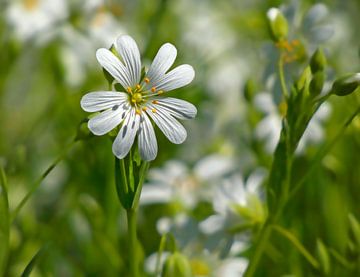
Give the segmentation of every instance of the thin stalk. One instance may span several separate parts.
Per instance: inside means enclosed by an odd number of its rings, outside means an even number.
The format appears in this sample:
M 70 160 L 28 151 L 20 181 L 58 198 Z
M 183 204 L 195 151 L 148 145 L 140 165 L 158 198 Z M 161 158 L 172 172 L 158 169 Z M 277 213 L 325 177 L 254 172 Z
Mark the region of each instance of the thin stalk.
M 139 275 L 139 262 L 138 258 L 139 258 L 137 249 L 137 227 L 136 222 L 137 214 L 136 209 L 129 209 L 127 210 L 128 232 L 129 249 L 130 263 L 130 268 L 131 276 L 134 277 L 138 277 Z
M 288 90 L 286 84 L 284 72 L 283 60 L 283 56 L 281 52 L 280 55 L 278 63 L 278 72 L 281 85 L 282 92 L 285 99 L 288 99 L 289 95 Z
M 281 215 L 283 208 L 286 204 L 288 198 L 291 176 L 292 158 L 293 156 L 291 144 L 291 138 L 290 129 L 286 120 L 283 128 L 287 128 L 286 141 L 286 161 L 285 176 L 286 178 L 282 188 L 280 197 L 279 198 L 279 203 L 272 214 L 268 217 L 257 239 L 258 243 L 255 247 L 254 255 L 251 257 L 249 265 L 245 273 L 244 277 L 250 277 L 254 275 L 265 249 L 271 235 L 272 229 L 272 224 L 274 224 Z M 282 53 L 280 53 L 278 64 L 278 72 L 282 90 L 282 93 L 285 101 L 289 98 L 289 94 L 287 88 L 285 80 Z
M 342 136 L 345 132 L 346 128 L 350 125 L 353 120 L 360 112 L 360 107 L 358 107 L 350 116 L 339 130 L 333 139 L 315 154 L 315 156 L 311 164 L 311 166 L 307 171 L 305 175 L 294 185 L 294 187 L 290 193 L 289 198 L 292 198 L 300 188 L 307 179 L 313 172 L 324 157 L 331 149 Z
M 272 228 L 271 230 L 271 225 L 269 221 L 267 221 L 261 231 L 257 239 L 258 242 L 256 246 L 255 251 L 252 257 L 251 257 L 249 265 L 244 275 L 244 277 L 250 277 L 254 275 L 257 268 L 258 263 L 259 263 L 266 246 L 267 243 L 271 234 Z
M 47 177 L 58 164 L 60 162 L 64 159 L 68 152 L 77 141 L 78 140 L 74 140 L 69 144 L 67 145 L 59 156 L 59 157 L 54 160 L 54 161 L 44 172 L 31 186 L 30 189 L 17 206 L 13 212 L 11 216 L 11 220 L 9 221 L 13 222 L 23 207 L 32 195 L 38 188 L 41 184 L 43 180 Z

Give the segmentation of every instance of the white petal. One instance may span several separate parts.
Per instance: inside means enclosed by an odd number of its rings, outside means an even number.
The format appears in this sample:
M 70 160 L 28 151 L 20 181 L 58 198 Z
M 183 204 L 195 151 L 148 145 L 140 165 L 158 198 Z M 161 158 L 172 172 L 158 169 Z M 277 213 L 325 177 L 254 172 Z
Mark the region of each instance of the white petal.
M 117 39 L 115 47 L 116 46 L 117 51 L 121 56 L 129 73 L 130 77 L 130 79 L 131 87 L 136 86 L 134 85 L 139 84 L 141 71 L 141 66 L 140 53 L 137 45 L 133 38 L 127 35 L 122 35 Z
M 158 147 L 157 146 L 157 142 L 154 130 L 151 122 L 148 117 L 145 113 L 143 113 L 141 118 L 138 139 L 138 143 L 140 155 L 143 160 L 148 161 L 154 160 L 157 154 Z
M 148 107 L 147 112 L 167 138 L 173 143 L 178 144 L 183 143 L 187 136 L 187 133 L 184 127 L 175 119 L 167 112 L 162 110 L 162 111 L 157 110 L 154 114 L 151 110 L 157 107 L 151 104 L 148 104 Z
M 177 118 L 182 119 L 191 119 L 195 117 L 197 113 L 197 110 L 195 106 L 190 103 L 186 101 L 174 98 L 155 98 L 160 106 L 172 115 Z
M 177 52 L 176 47 L 169 43 L 165 43 L 167 44 L 162 45 L 159 50 L 154 59 L 147 73 L 147 77 L 149 78 L 151 87 L 156 85 L 156 84 L 170 68 L 173 64 L 175 60 L 177 55 Z
M 219 231 L 224 227 L 225 223 L 225 217 L 224 217 L 220 215 L 211 215 L 203 221 L 199 223 L 199 228 L 201 232 L 208 235 L 213 234 Z
M 172 187 L 166 184 L 148 184 L 143 186 L 140 198 L 140 202 L 138 202 L 142 205 L 146 205 L 158 203 L 169 203 L 171 200 L 173 195 L 173 191 Z
M 119 105 L 121 106 L 116 105 L 112 108 L 102 112 L 98 115 L 97 115 L 90 119 L 88 123 L 88 127 L 93 134 L 97 135 L 101 135 L 105 134 L 113 129 L 118 125 L 119 125 L 128 111 L 129 107 L 129 106 L 125 104 Z
M 139 127 L 140 117 L 139 115 L 135 113 L 135 109 L 131 108 L 130 112 L 126 115 L 124 122 L 113 144 L 113 145 L 112 149 L 115 156 L 120 159 L 124 158 L 128 153 L 130 149 L 133 144 L 135 137 Z
M 177 67 L 169 72 L 160 79 L 155 85 L 156 89 L 159 90 L 168 91 L 176 89 L 184 86 L 188 84 L 194 79 L 195 73 L 193 67 L 189 65 L 185 64 Z
M 122 92 L 106 91 L 95 91 L 97 92 L 92 92 L 88 93 L 82 97 L 81 101 L 81 105 L 82 109 L 88 112 L 95 112 L 112 108 L 117 105 L 121 105 L 128 98 L 127 94 Z
M 112 52 L 107 49 L 103 48 L 101 48 L 97 50 L 96 55 L 98 61 L 104 69 L 110 73 L 115 79 L 117 81 L 125 88 L 133 86 L 132 85 L 131 78 L 130 74 L 128 70 L 121 62 L 118 57 L 115 56 Z

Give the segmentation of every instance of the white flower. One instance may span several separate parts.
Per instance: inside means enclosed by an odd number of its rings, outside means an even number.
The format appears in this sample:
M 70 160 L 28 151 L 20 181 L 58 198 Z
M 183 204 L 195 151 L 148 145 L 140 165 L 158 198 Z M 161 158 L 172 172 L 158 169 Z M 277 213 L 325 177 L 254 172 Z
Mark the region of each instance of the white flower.
M 35 38 L 42 42 L 48 40 L 50 36 L 54 34 L 54 27 L 56 27 L 56 23 L 66 18 L 68 14 L 68 11 L 66 1 L 58 0 L 54 0 L 50 1 L 46 0 L 20 0 L 16 1 L 10 1 L 9 5 L 6 11 L 6 18 L 8 23 L 13 29 L 15 35 L 19 40 L 24 41 Z
M 230 228 L 249 224 L 249 226 L 262 223 L 266 217 L 266 211 L 264 205 L 263 205 L 261 185 L 264 179 L 265 173 L 263 169 L 259 169 L 250 175 L 245 183 L 241 175 L 237 174 L 225 180 L 214 194 L 213 203 L 213 208 L 216 213 L 200 223 L 200 230 L 207 235 L 225 231 Z
M 122 61 L 108 49 L 102 48 L 97 50 L 96 55 L 98 61 L 127 92 L 109 91 L 97 91 L 86 94 L 81 100 L 81 107 L 88 112 L 102 112 L 89 120 L 88 127 L 94 135 L 103 135 L 109 132 L 117 126 L 122 125 L 113 145 L 112 149 L 115 156 L 121 159 L 127 155 L 137 135 L 140 154 L 143 160 L 154 160 L 157 154 L 157 143 L 154 130 L 150 118 L 172 143 L 179 144 L 186 140 L 187 133 L 185 129 L 175 118 L 182 119 L 190 119 L 196 116 L 197 110 L 193 105 L 185 101 L 173 98 L 160 96 L 165 92 L 185 86 L 193 80 L 195 73 L 190 65 L 181 65 L 168 72 L 176 57 L 177 51 L 175 47 L 169 43 L 164 44 L 159 50 L 144 78 L 141 81 L 141 65 L 139 49 L 135 41 L 130 36 L 124 35 L 116 39 L 115 48 L 121 57 Z
M 190 170 L 184 162 L 173 160 L 168 162 L 161 168 L 151 169 L 149 173 L 150 182 L 143 186 L 140 203 L 143 205 L 158 203 L 180 202 L 184 207 L 193 208 L 199 201 L 209 199 L 211 198 L 212 188 L 216 183 L 217 180 L 233 170 L 236 164 L 234 160 L 230 157 L 218 154 L 212 154 L 200 159 Z

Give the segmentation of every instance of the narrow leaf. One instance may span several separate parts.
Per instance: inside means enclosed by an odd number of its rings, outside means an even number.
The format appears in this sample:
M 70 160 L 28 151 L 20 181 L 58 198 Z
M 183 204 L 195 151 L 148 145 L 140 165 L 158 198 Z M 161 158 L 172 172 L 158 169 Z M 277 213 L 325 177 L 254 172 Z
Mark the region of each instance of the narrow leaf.
M 277 225 L 273 225 L 272 228 L 278 232 L 281 235 L 290 241 L 293 245 L 304 257 L 314 268 L 319 269 L 319 264 L 318 262 L 310 253 L 292 233 L 285 229 Z
M 7 182 L 6 175 L 1 165 L 0 168 L 0 276 L 4 276 L 6 266 L 8 257 L 9 243 L 9 232 L 10 224 L 9 207 L 7 189 Z

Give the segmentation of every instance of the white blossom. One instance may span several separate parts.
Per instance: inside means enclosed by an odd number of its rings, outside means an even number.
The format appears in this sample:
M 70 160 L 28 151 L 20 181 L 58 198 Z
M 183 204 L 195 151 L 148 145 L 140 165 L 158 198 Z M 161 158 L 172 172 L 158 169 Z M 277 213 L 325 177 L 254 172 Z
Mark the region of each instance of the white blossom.
M 97 49 L 96 56 L 98 61 L 106 71 L 110 73 L 117 83 L 121 84 L 126 92 L 112 91 L 97 91 L 86 94 L 81 100 L 81 107 L 88 112 L 102 112 L 89 120 L 88 127 L 94 135 L 104 135 L 120 125 L 120 129 L 112 147 L 114 155 L 120 159 L 124 158 L 130 150 L 137 135 L 139 151 L 143 160 L 152 160 L 156 157 L 158 148 L 152 121 L 154 122 L 171 142 L 177 144 L 183 143 L 187 136 L 186 129 L 175 119 L 190 119 L 196 116 L 197 110 L 193 105 L 183 100 L 167 97 L 162 97 L 163 93 L 185 86 L 193 80 L 195 73 L 192 67 L 186 64 L 177 67 L 168 72 L 175 60 L 177 53 L 176 47 L 169 43 L 164 44 L 159 50 L 144 78 L 141 81 L 141 65 L 140 54 L 137 44 L 130 36 L 122 35 L 116 40 L 115 48 L 122 60 L 109 50 L 104 48 Z

